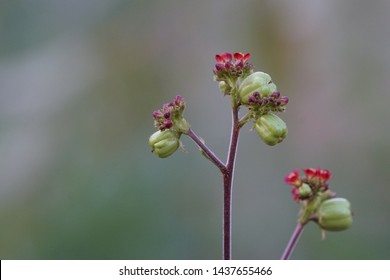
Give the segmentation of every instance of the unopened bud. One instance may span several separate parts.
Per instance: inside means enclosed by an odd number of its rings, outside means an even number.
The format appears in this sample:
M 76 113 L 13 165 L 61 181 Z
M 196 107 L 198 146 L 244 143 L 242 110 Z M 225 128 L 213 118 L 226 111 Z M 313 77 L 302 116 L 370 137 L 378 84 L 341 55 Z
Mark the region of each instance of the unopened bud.
M 159 130 L 150 136 L 149 140 L 149 144 L 154 154 L 161 158 L 165 158 L 171 155 L 179 148 L 180 144 L 178 133 L 175 132 L 171 130 L 167 130 L 161 131 Z
M 277 91 L 276 85 L 272 82 L 271 77 L 267 73 L 261 72 L 256 72 L 251 74 L 243 80 L 239 87 L 238 92 L 239 97 L 241 101 L 241 103 L 247 105 L 248 103 L 248 99 L 251 94 L 255 92 L 259 92 L 262 97 L 269 97 L 272 93 Z
M 300 186 L 299 185 L 298 192 L 299 198 L 304 199 L 310 197 L 312 194 L 312 190 L 308 184 L 304 183 Z
M 330 231 L 340 231 L 348 229 L 352 224 L 352 217 L 351 206 L 349 201 L 343 198 L 333 198 L 323 201 L 321 204 L 318 211 L 318 223 L 322 229 Z
M 273 114 L 269 113 L 259 117 L 255 123 L 255 127 L 256 131 L 263 141 L 268 145 L 273 146 L 283 141 L 283 140 L 287 135 L 288 131 L 285 122 L 280 118 Z

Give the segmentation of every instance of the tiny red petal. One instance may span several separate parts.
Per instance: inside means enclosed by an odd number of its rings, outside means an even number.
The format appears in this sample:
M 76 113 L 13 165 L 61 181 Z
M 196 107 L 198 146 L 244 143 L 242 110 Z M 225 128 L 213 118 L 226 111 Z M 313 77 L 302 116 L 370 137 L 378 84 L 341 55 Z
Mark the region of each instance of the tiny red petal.
M 299 184 L 300 180 L 299 175 L 299 171 L 300 170 L 296 169 L 294 171 L 290 173 L 285 177 L 285 181 L 287 184 L 294 185 Z
M 223 53 L 221 55 L 224 61 L 227 62 L 232 60 L 232 54 L 227 52 Z
M 322 180 L 326 181 L 330 179 L 331 177 L 331 172 L 328 170 L 324 169 L 320 169 L 319 174 L 319 176 Z
M 313 177 L 316 176 L 317 172 L 317 170 L 313 168 L 306 168 L 308 169 L 304 169 L 304 172 L 306 176 L 308 179 Z
M 215 57 L 215 59 L 218 63 L 222 63 L 223 61 L 223 59 L 221 55 L 217 54 Z
M 245 62 L 252 56 L 250 55 L 252 54 L 249 53 L 245 54 L 243 58 L 243 62 Z
M 294 187 L 293 187 L 291 191 L 293 198 L 296 202 L 299 202 L 299 197 L 298 188 Z
M 237 52 L 233 54 L 235 55 L 234 56 L 235 60 L 239 60 L 243 59 L 244 55 L 242 53 L 238 52 Z

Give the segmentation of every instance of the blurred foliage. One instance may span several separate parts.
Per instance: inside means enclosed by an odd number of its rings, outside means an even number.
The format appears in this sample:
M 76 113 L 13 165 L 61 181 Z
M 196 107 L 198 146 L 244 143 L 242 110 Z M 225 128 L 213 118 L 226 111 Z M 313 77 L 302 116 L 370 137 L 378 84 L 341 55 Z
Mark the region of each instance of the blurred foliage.
M 219 259 L 221 255 L 222 183 L 216 168 L 203 159 L 190 139 L 184 139 L 186 151 L 161 161 L 150 152 L 146 139 L 154 132 L 151 112 L 179 93 L 189 102 L 185 117 L 221 158 L 225 157 L 229 134 L 229 101 L 221 95 L 212 79 L 214 55 L 223 51 L 251 52 L 255 69 L 270 73 L 282 94 L 290 96 L 290 103 L 283 117 L 289 127 L 289 136 L 282 144 L 271 148 L 263 144 L 247 125 L 242 131 L 235 180 L 233 214 L 233 258 L 238 259 L 278 259 L 294 227 L 298 208 L 290 198 L 289 187 L 284 185 L 283 176 L 294 168 L 321 167 L 330 169 L 335 176 L 330 182 L 332 189 L 351 200 L 355 216 L 353 228 L 343 233 L 329 233 L 324 241 L 320 241 L 320 232 L 314 224 L 307 227 L 292 257 L 298 259 L 388 259 L 390 226 L 387 215 L 390 211 L 390 195 L 387 172 L 390 162 L 389 98 L 390 75 L 389 46 L 390 2 L 386 1 L 221 1 L 146 1 L 104 0 L 84 1 L 36 0 L 8 0 L 0 2 L 0 225 L 0 258 L 5 259 Z

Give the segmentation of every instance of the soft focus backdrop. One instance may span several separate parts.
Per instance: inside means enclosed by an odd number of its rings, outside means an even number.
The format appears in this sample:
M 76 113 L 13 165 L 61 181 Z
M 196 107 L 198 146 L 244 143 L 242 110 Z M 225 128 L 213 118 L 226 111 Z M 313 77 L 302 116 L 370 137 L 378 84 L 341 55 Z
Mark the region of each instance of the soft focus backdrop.
M 295 225 L 299 205 L 291 200 L 290 189 L 283 181 L 284 176 L 295 168 L 318 167 L 330 169 L 334 175 L 329 184 L 335 191 L 353 203 L 354 225 L 349 231 L 328 234 L 323 242 L 316 224 L 308 225 L 292 257 L 296 259 L 390 259 L 390 185 L 390 109 L 390 1 L 283 0 L 253 1 L 214 0 L 210 1 L 42 0 L 6 0 L 0 2 L 0 259 L 221 259 L 222 181 L 217 169 L 201 156 L 193 142 L 184 137 L 185 152 L 178 152 L 164 161 L 153 155 L 147 143 L 149 135 L 155 132 L 151 112 L 180 93 L 187 101 L 186 118 L 194 129 L 221 158 L 225 160 L 230 131 L 229 99 L 223 97 L 212 77 L 215 54 L 225 51 L 251 52 L 255 70 L 269 72 L 281 93 L 290 97 L 286 113 L 281 115 L 288 125 L 290 136 L 281 144 L 273 147 L 265 146 L 248 125 L 242 130 L 235 178 L 233 214 L 233 259 L 279 259 Z

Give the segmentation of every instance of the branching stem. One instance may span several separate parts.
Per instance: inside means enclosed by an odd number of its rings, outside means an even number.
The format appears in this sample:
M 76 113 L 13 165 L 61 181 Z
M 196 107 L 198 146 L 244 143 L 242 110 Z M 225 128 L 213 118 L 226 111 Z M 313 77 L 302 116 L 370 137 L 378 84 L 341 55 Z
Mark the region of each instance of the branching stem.
M 210 148 L 207 147 L 207 146 L 201 138 L 191 129 L 188 130 L 187 134 L 199 147 L 206 155 L 208 159 L 218 167 L 222 173 L 226 172 L 226 167 L 224 163 L 212 152 Z
M 224 193 L 223 206 L 223 258 L 227 260 L 231 259 L 231 220 L 232 198 L 232 190 L 234 173 L 235 161 L 239 136 L 239 131 L 243 124 L 240 121 L 238 115 L 238 105 L 233 104 L 232 111 L 232 125 L 228 155 L 226 165 L 211 151 L 200 137 L 190 128 L 186 134 L 195 142 L 210 161 L 219 168 L 223 176 L 223 189 Z

